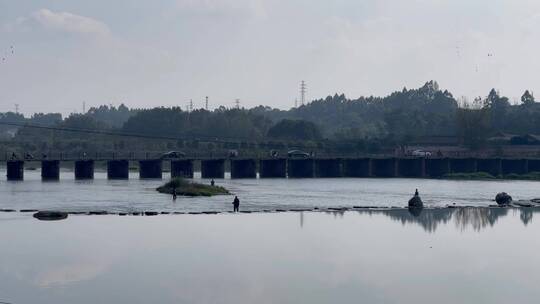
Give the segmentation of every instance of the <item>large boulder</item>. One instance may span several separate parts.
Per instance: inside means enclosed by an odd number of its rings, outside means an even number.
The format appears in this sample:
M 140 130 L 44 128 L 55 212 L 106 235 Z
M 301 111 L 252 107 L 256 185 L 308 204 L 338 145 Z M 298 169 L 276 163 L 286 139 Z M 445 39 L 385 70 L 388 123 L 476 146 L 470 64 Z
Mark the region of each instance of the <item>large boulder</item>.
M 409 200 L 408 204 L 409 208 L 423 208 L 423 203 L 419 195 L 415 195 Z
M 508 205 L 512 203 L 512 197 L 508 194 L 505 192 L 501 192 L 496 195 L 495 200 L 496 201 L 498 205 Z

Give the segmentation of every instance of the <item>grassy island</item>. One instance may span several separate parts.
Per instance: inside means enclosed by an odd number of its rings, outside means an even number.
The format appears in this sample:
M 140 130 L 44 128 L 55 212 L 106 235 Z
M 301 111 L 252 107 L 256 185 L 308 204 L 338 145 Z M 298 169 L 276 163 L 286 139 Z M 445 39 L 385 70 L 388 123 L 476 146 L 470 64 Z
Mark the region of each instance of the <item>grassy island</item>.
M 159 193 L 173 194 L 175 188 L 177 195 L 182 196 L 188 196 L 192 197 L 201 196 L 205 196 L 226 195 L 231 193 L 223 187 L 207 185 L 188 181 L 181 178 L 174 178 L 170 180 L 170 181 L 156 189 Z

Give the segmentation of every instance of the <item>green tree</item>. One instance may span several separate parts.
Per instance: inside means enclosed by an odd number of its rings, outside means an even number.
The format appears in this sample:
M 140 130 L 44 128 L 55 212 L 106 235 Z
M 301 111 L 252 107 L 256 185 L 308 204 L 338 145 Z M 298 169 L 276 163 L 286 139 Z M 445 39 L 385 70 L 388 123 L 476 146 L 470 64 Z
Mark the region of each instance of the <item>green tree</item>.
M 474 108 L 468 105 L 464 105 L 464 107 L 459 109 L 456 114 L 456 117 L 458 129 L 458 134 L 464 145 L 472 149 L 479 149 L 485 147 L 487 139 L 490 133 L 490 114 L 488 109 L 484 108 Z
M 313 122 L 302 120 L 296 120 L 284 119 L 279 122 L 275 125 L 269 129 L 267 134 L 270 138 L 274 139 L 289 140 L 299 140 L 303 141 L 316 140 L 320 140 L 322 137 L 321 133 L 318 127 Z
M 527 89 L 521 97 L 521 102 L 525 105 L 531 105 L 535 103 L 535 99 L 533 95 Z

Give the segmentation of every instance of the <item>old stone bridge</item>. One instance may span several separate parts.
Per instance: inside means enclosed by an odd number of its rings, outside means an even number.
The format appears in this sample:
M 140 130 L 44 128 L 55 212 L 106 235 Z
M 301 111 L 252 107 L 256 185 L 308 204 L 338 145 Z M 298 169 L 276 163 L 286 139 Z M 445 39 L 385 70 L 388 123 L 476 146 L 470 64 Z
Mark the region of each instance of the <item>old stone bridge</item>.
M 351 177 L 379 177 L 383 178 L 396 177 L 437 178 L 449 173 L 463 173 L 486 172 L 495 176 L 503 174 L 525 174 L 531 172 L 540 172 L 540 159 L 480 158 L 399 158 L 389 157 L 385 158 L 235 158 L 227 159 L 223 158 L 189 159 L 185 158 L 168 160 L 158 159 L 77 159 L 70 160 L 50 159 L 31 160 L 41 164 L 41 176 L 43 180 L 59 180 L 61 162 L 67 162 L 63 165 L 73 166 L 75 179 L 92 179 L 94 175 L 95 163 L 100 162 L 106 163 L 108 179 L 129 179 L 130 165 L 138 165 L 139 178 L 162 178 L 164 162 L 170 162 L 171 177 L 193 178 L 195 166 L 200 168 L 202 178 L 224 178 L 226 169 L 230 170 L 230 178 L 328 178 Z M 24 180 L 25 160 L 6 160 L 7 180 Z

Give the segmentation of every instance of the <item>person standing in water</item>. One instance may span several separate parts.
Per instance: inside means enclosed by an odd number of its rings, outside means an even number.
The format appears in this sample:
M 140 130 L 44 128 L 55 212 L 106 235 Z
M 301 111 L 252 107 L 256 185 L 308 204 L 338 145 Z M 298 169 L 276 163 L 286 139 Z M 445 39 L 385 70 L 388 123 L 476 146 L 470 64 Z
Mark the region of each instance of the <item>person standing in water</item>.
M 212 187 L 213 186 L 215 185 L 215 182 L 213 178 L 210 183 Z
M 240 201 L 236 195 L 235 197 L 232 204 L 233 204 L 233 212 L 237 212 L 239 211 L 239 207 Z

